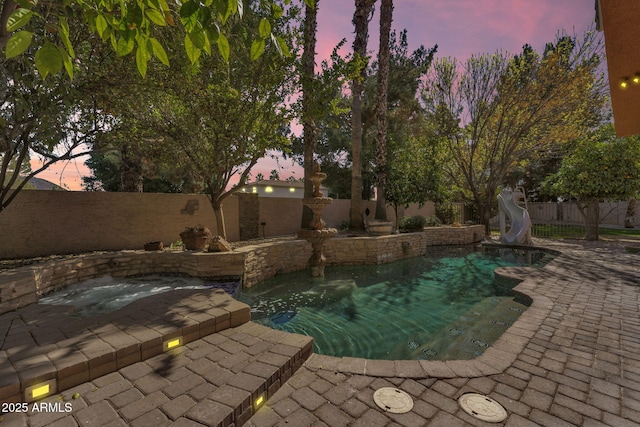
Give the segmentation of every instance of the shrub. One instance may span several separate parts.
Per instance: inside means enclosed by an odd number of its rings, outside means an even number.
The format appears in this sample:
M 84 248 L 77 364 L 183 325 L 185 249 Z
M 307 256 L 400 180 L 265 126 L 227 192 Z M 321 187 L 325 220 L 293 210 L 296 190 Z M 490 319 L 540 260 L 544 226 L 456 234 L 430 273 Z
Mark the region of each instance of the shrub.
M 436 216 L 431 216 L 427 218 L 426 217 L 426 221 L 425 226 L 430 227 L 438 227 L 442 225 L 443 224 L 441 220 Z
M 418 215 L 416 216 L 405 217 L 400 221 L 399 226 L 400 230 L 406 232 L 412 232 L 421 231 L 425 226 L 428 220 L 422 216 Z

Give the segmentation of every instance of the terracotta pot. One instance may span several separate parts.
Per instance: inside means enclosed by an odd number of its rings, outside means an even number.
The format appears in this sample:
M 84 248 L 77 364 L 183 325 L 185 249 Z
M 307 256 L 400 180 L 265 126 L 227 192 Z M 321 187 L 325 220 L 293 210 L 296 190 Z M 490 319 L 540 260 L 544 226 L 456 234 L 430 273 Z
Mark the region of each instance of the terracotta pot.
M 369 236 L 377 236 L 390 235 L 393 230 L 393 223 L 389 222 L 369 222 L 367 229 Z
M 153 251 L 162 250 L 163 248 L 163 242 L 159 241 L 155 241 L 157 242 L 149 242 L 144 244 L 144 250 L 147 251 Z
M 186 250 L 204 250 L 206 247 L 208 242 L 211 237 L 211 233 L 208 229 L 204 227 L 199 226 L 197 227 L 187 227 L 180 235 L 181 239 Z

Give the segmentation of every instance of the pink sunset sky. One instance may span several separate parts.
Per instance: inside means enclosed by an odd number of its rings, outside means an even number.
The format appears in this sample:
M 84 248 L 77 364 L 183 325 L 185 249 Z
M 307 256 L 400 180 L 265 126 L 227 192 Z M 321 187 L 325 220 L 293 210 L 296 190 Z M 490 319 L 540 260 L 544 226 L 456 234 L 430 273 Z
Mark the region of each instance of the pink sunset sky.
M 437 57 L 454 57 L 462 61 L 475 53 L 493 52 L 503 50 L 513 53 L 518 53 L 526 42 L 540 51 L 547 42 L 553 41 L 558 31 L 563 30 L 570 34 L 581 34 L 593 26 L 595 15 L 594 0 L 395 0 L 393 28 L 398 31 L 407 28 L 410 50 L 422 45 L 429 48 L 438 43 Z M 353 27 L 351 21 L 355 2 L 344 0 L 316 0 L 318 4 L 318 52 L 317 63 L 327 58 L 334 46 L 343 38 L 347 39 L 346 46 L 350 49 L 353 38 Z M 82 176 L 91 175 L 82 157 L 69 163 L 57 165 L 37 176 L 61 185 L 71 190 L 81 190 Z M 253 175 L 260 173 L 268 177 L 271 170 L 279 169 L 281 180 L 293 174 L 297 178 L 303 177 L 301 168 L 283 160 L 277 164 L 272 158 L 265 158 L 254 168 Z M 378 16 L 376 12 L 370 24 L 369 48 L 372 54 L 377 53 L 378 37 Z M 32 166 L 35 170 L 38 163 L 35 159 Z

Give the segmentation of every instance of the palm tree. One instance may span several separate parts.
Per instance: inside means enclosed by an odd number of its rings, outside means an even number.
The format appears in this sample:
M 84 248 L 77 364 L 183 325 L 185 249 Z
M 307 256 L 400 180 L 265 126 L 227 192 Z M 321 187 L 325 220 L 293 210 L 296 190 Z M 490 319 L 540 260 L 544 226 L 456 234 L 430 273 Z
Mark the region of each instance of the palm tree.
M 371 18 L 375 0 L 355 0 L 356 9 L 353 18 L 353 22 L 355 29 L 355 38 L 353 44 L 354 60 L 359 62 L 360 70 L 360 75 L 353 79 L 351 88 L 352 96 L 352 176 L 350 218 L 351 229 L 364 229 L 362 214 L 362 168 L 361 161 L 362 139 L 362 98 L 363 86 L 366 75 L 366 52 L 368 37 L 368 25 Z
M 377 192 L 376 213 L 375 217 L 379 220 L 387 221 L 386 209 L 385 186 L 387 178 L 387 99 L 389 68 L 390 46 L 389 40 L 393 15 L 393 0 L 381 0 L 380 19 L 380 42 L 378 58 L 378 75 L 377 90 L 376 113 L 377 124 L 376 147 L 376 182 Z
M 315 56 L 317 24 L 317 11 L 319 0 L 315 0 L 313 7 L 306 3 L 305 10 L 304 35 L 304 48 L 302 62 L 302 75 L 301 79 L 302 87 L 302 118 L 304 142 L 304 198 L 313 198 L 313 184 L 310 178 L 313 173 L 313 157 L 317 142 L 317 127 L 315 119 L 311 111 L 313 108 L 313 82 L 315 75 Z M 312 219 L 313 213 L 309 207 L 303 205 L 303 210 L 301 224 L 301 228 L 306 228 Z

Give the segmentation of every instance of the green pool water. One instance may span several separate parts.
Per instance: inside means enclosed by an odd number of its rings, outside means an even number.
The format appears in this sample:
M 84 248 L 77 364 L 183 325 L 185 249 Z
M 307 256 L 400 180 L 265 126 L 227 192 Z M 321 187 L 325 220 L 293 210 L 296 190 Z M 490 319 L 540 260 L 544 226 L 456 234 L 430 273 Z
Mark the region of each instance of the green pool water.
M 308 270 L 277 276 L 242 292 L 238 298 L 251 306 L 252 320 L 279 330 L 308 335 L 314 338 L 315 351 L 320 354 L 392 360 L 401 359 L 428 359 L 438 360 L 469 359 L 478 356 L 514 322 L 526 308 L 527 302 L 514 297 L 511 291 L 516 282 L 495 279 L 493 272 L 496 267 L 522 265 L 541 266 L 554 257 L 544 251 L 475 246 L 455 248 L 432 248 L 427 256 L 377 266 L 337 267 L 326 268 L 324 278 L 311 278 Z

